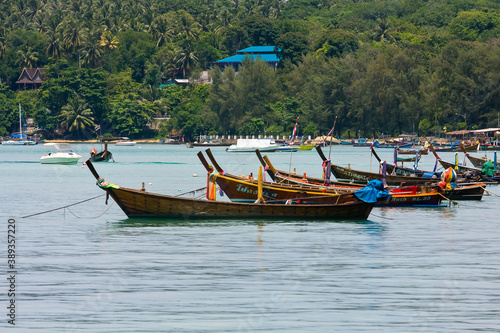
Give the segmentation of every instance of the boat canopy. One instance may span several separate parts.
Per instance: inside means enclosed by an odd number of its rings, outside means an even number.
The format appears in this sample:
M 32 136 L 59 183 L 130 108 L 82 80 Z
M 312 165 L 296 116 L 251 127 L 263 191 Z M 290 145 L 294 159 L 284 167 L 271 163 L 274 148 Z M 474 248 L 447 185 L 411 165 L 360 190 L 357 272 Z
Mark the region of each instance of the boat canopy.
M 271 139 L 238 139 L 237 142 L 236 146 L 239 148 L 262 148 L 271 146 L 273 143 Z
M 47 146 L 52 147 L 58 151 L 61 152 L 73 152 L 71 148 L 70 144 L 66 143 L 45 143 L 44 146 Z

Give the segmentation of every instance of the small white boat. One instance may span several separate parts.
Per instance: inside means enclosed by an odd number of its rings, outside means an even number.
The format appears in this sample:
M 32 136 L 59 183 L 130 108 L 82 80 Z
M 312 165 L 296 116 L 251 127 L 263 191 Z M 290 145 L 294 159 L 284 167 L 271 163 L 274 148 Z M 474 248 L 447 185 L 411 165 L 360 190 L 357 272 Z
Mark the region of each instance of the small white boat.
M 47 143 L 43 145 L 51 151 L 47 154 L 46 154 L 40 158 L 40 164 L 64 164 L 68 165 L 72 164 L 76 164 L 82 156 L 77 154 L 73 152 L 70 145 L 66 143 Z
M 32 140 L 25 140 L 22 139 L 18 140 L 11 140 L 3 141 L 2 144 L 7 145 L 34 145 L 38 144 L 34 141 Z
M 228 152 L 254 152 L 258 149 L 262 152 L 273 152 L 277 150 L 281 145 L 276 144 L 273 140 L 269 139 L 238 139 L 236 145 L 232 145 L 225 150 Z
M 277 151 L 280 152 L 293 152 L 301 150 L 301 147 L 297 145 L 298 146 L 290 145 L 284 145 L 280 147 L 278 147 Z
M 120 141 L 119 141 L 114 145 L 119 146 L 135 146 L 136 144 L 136 142 L 131 140 L 127 137 L 122 137 Z

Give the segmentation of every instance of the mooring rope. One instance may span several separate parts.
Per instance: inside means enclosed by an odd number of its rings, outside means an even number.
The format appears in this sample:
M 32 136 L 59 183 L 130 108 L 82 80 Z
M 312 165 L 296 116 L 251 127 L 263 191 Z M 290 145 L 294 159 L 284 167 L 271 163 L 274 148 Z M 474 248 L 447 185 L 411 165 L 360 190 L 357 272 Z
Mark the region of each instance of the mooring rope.
M 479 186 L 490 196 L 500 197 L 500 195 L 497 194 L 487 190 L 485 185 L 483 188 L 483 186 Z
M 79 202 L 53 209 L 37 213 L 21 217 L 22 218 L 27 218 L 35 216 L 40 215 L 51 212 L 63 209 L 80 204 L 88 201 L 93 200 L 100 197 L 104 196 L 106 194 L 103 194 L 96 196 Z
M 379 215 L 373 214 L 371 211 L 370 216 L 370 217 L 374 216 L 385 220 L 397 220 L 394 218 L 384 217 Z
M 183 193 L 176 195 L 176 197 L 178 197 L 190 194 L 196 195 L 197 193 L 201 191 L 205 191 L 206 190 L 206 186 L 204 186 L 204 187 Z
M 111 202 L 111 203 L 107 209 L 102 213 L 96 216 L 92 217 L 84 217 L 75 215 L 69 208 L 70 207 L 66 207 L 66 208 L 74 217 L 79 218 L 95 219 L 100 217 L 104 215 L 113 205 L 114 202 Z
M 442 194 L 438 192 L 439 195 L 445 199 L 449 201 L 450 205 L 451 205 L 452 202 L 454 205 L 458 205 L 460 204 L 456 201 L 454 201 L 448 198 Z

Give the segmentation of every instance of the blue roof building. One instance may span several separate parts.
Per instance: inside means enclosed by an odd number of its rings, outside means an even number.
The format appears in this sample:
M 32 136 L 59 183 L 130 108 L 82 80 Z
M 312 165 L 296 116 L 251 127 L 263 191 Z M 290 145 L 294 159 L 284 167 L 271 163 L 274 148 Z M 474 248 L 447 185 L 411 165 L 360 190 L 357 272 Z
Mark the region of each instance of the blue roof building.
M 252 46 L 247 48 L 237 51 L 236 55 L 231 56 L 220 60 L 215 63 L 223 69 L 229 65 L 234 67 L 237 72 L 238 70 L 245 58 L 247 58 L 251 60 L 260 59 L 267 62 L 271 67 L 276 68 L 280 60 L 275 50 L 275 46 Z

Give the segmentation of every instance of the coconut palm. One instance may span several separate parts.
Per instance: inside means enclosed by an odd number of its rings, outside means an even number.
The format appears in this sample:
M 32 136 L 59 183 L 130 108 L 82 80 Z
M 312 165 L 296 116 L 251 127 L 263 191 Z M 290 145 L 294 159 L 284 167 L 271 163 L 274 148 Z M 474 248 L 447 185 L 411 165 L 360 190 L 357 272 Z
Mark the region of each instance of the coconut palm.
M 170 28 L 167 20 L 163 17 L 158 17 L 151 25 L 151 29 L 150 29 L 154 36 L 157 41 L 156 46 L 160 47 L 167 43 L 167 42 L 171 40 L 172 36 L 172 32 L 171 28 Z
M 87 64 L 92 67 L 97 67 L 101 60 L 102 56 L 102 50 L 101 50 L 99 41 L 95 41 L 91 39 L 89 39 L 83 46 L 82 50 L 83 52 L 83 62 Z
M 65 25 L 63 41 L 65 45 L 65 49 L 69 52 L 76 51 L 78 54 L 79 67 L 81 67 L 80 58 L 81 57 L 79 49 L 84 42 L 84 37 L 85 29 L 81 28 L 80 22 L 73 19 L 70 19 Z
M 375 28 L 375 31 L 373 35 L 375 40 L 378 41 L 384 41 L 395 42 L 395 40 L 391 33 L 391 30 L 389 22 L 385 19 L 379 19 Z
M 118 48 L 119 40 L 117 37 L 112 35 L 111 31 L 107 30 L 105 31 L 104 31 L 99 42 L 100 46 L 107 50 L 108 54 L 109 64 L 110 68 L 110 72 L 112 72 L 111 51 L 114 49 Z
M 179 15 L 177 21 L 178 28 L 180 32 L 179 31 L 179 35 L 184 35 L 185 38 L 190 39 L 196 39 L 198 38 L 199 30 L 199 25 L 190 14 L 183 10 L 179 10 Z
M 30 47 L 29 47 L 25 50 L 18 50 L 18 55 L 19 57 L 16 63 L 21 67 L 36 68 L 39 60 L 38 56 L 39 54 Z
M 75 98 L 70 99 L 66 105 L 62 107 L 61 116 L 62 120 L 62 125 L 67 131 L 71 133 L 75 133 L 80 139 L 87 130 L 93 128 L 95 125 L 93 115 L 93 113 L 86 103 L 77 96 L 73 97 Z
M 3 30 L 0 30 L 0 59 L 2 59 L 6 49 L 6 43 L 7 41 L 5 35 L 5 29 L 1 29 Z
M 47 56 L 51 57 L 57 60 L 61 55 L 62 49 L 62 48 L 59 37 L 55 34 L 49 34 L 47 35 L 48 39 L 48 45 L 46 49 Z
M 187 77 L 186 76 L 186 72 L 188 72 L 195 67 L 198 62 L 198 59 L 192 50 L 192 46 L 188 43 L 184 43 L 184 46 L 178 49 L 175 59 L 176 64 L 179 65 L 179 66 L 183 73 L 183 78 Z
M 31 0 L 26 2 L 26 6 L 24 10 L 24 14 L 29 21 L 33 20 L 39 13 L 43 10 L 44 4 L 41 0 Z

